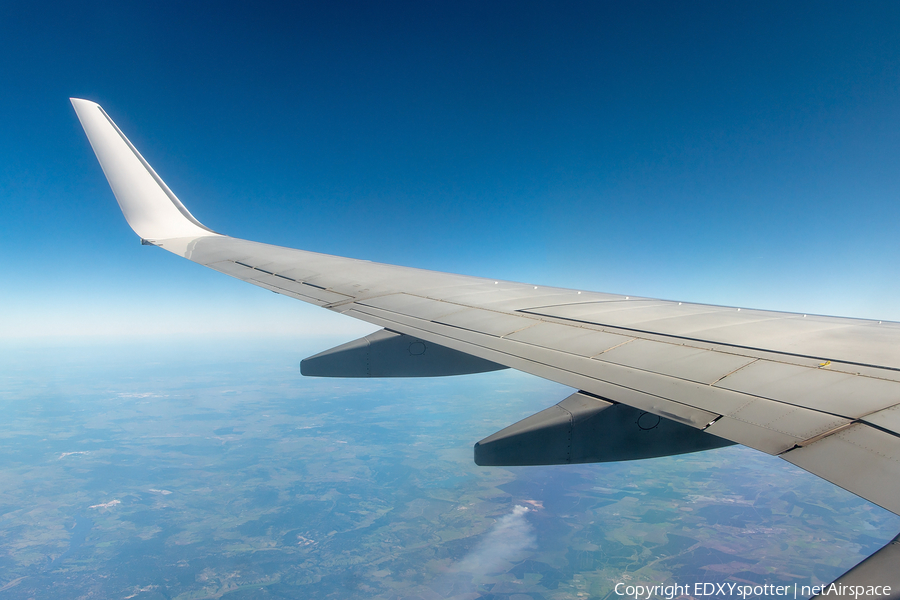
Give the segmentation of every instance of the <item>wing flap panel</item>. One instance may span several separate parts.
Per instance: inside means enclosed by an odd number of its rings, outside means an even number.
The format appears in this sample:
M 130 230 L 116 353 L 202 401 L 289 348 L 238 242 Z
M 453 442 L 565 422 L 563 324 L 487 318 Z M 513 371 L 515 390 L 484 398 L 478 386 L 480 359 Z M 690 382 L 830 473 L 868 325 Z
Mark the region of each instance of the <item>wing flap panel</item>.
M 410 326 L 419 336 L 436 335 L 434 339 L 447 344 L 448 338 L 463 344 L 458 349 L 503 364 L 647 410 L 663 416 L 694 410 L 703 411 L 689 417 L 692 426 L 702 428 L 721 415 L 730 416 L 730 421 L 717 420 L 712 433 L 773 454 L 785 451 L 797 444 L 847 422 L 839 417 L 815 411 L 654 373 L 647 372 L 624 366 L 581 357 L 517 342 L 513 348 L 508 342 L 492 336 L 382 312 L 391 328 Z M 638 405 L 624 399 L 620 394 L 627 389 L 657 399 L 651 409 L 645 402 Z M 378 316 L 378 309 L 368 309 L 369 316 Z M 699 415 L 710 419 L 701 422 Z
M 832 590 L 830 585 L 819 594 L 809 600 L 828 600 L 838 594 L 828 594 L 829 591 L 846 590 L 851 589 L 856 595 L 856 589 L 860 589 L 875 592 L 866 596 L 878 596 L 880 600 L 900 600 L 900 571 L 897 567 L 900 562 L 900 536 L 897 536 L 877 552 L 834 581 L 836 588 Z M 872 587 L 877 586 L 877 591 Z
M 840 372 L 833 372 L 823 368 L 812 368 L 764 360 L 760 360 L 729 375 L 714 386 L 852 418 L 857 418 L 900 402 L 900 383 Z
M 321 305 L 333 304 L 349 300 L 349 296 L 324 289 L 318 286 L 295 280 L 287 275 L 277 274 L 273 271 L 268 271 L 266 267 L 274 269 L 278 267 L 267 264 L 257 267 L 251 267 L 249 262 L 225 260 L 205 265 L 211 268 L 231 276 L 275 292 L 284 294 Z
M 364 305 L 416 318 L 430 321 L 464 309 L 465 307 L 455 304 L 401 293 L 371 298 L 361 301 Z
M 900 404 L 868 415 L 862 418 L 863 421 L 892 432 L 900 436 Z
M 815 358 L 883 368 L 900 369 L 900 323 L 883 322 L 702 305 L 631 298 L 618 302 L 578 303 L 521 310 L 530 314 L 592 324 L 602 327 L 622 328 L 656 335 L 669 336 L 698 342 Z
M 260 281 L 248 279 L 244 281 L 277 294 L 284 295 L 321 307 L 327 307 L 330 303 L 310 295 L 305 295 L 301 293 L 295 292 L 278 287 L 269 285 Z
M 770 454 L 777 454 L 784 452 L 805 441 L 849 423 L 849 420 L 818 412 L 764 400 L 758 399 L 749 403 L 740 409 L 719 419 L 706 430 L 719 436 Z
M 578 371 L 554 366 L 516 354 L 511 354 L 495 348 L 497 338 L 443 325 L 430 324 L 434 327 L 423 327 L 427 322 L 365 306 L 364 311 L 357 307 L 345 311 L 349 316 L 424 339 L 430 339 L 445 346 L 572 387 L 585 390 L 602 397 L 612 398 L 634 407 L 698 428 L 704 427 L 720 415 L 671 401 L 641 391 L 600 381 Z
M 544 306 L 573 305 L 590 303 L 597 304 L 608 302 L 620 302 L 626 297 L 622 295 L 556 288 L 538 288 L 537 292 L 532 291 L 535 286 L 531 286 L 527 296 L 521 293 L 515 298 L 511 293 L 505 297 L 490 298 L 488 302 L 479 305 L 485 306 L 489 305 L 496 310 L 503 310 L 521 312 L 539 311 Z M 460 299 L 461 303 L 466 299 Z
M 631 341 L 636 338 L 579 327 L 546 322 L 539 322 L 534 326 L 511 333 L 504 338 L 546 348 L 554 349 L 584 357 L 592 357 Z
M 646 325 L 651 323 L 670 326 L 655 327 L 671 335 L 682 335 L 718 322 L 733 324 L 735 319 L 758 321 L 761 317 L 752 315 L 752 311 L 744 311 L 744 315 L 738 315 L 736 309 L 721 307 L 647 299 L 631 298 L 612 302 L 564 304 L 533 309 L 526 311 L 548 316 L 600 325 L 644 330 Z M 731 312 L 736 313 L 733 319 Z
M 849 491 L 859 495 L 895 513 L 900 514 L 900 495 L 897 483 L 900 479 L 900 437 L 876 429 L 861 422 L 807 445 L 781 454 L 782 458 Z
M 350 299 L 347 295 L 339 293 L 329 289 L 325 289 L 317 285 L 304 282 L 296 281 L 286 276 L 276 275 L 272 275 L 257 272 L 252 281 L 272 286 L 277 288 L 311 297 L 328 304 L 340 303 Z
M 537 320 L 481 309 L 468 308 L 434 319 L 434 322 L 499 337 L 521 330 L 536 324 Z
M 769 454 L 775 455 L 790 449 L 800 441 L 797 437 L 771 428 L 726 416 L 722 416 L 706 430 L 710 433 Z
M 456 303 L 487 308 L 502 311 L 513 312 L 526 307 L 538 305 L 563 303 L 580 301 L 582 297 L 577 291 L 557 288 L 539 287 L 507 282 L 497 282 L 495 285 L 457 293 L 446 293 L 441 295 L 441 299 Z
M 230 276 L 246 281 L 252 278 L 252 269 L 249 268 L 231 260 L 224 260 L 218 262 L 207 264 L 208 267 Z
M 612 349 L 595 358 L 605 361 L 701 383 L 711 384 L 756 360 L 746 356 L 717 352 L 691 347 L 642 339 L 638 339 L 633 342 Z

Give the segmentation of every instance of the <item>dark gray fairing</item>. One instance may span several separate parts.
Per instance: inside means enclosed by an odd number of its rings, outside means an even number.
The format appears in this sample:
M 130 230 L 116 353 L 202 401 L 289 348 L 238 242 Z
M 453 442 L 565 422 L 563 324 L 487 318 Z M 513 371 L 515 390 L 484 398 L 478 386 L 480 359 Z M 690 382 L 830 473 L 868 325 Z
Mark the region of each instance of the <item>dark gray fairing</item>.
M 476 443 L 474 450 L 476 464 L 484 466 L 515 466 L 624 461 L 680 454 L 728 446 L 734 443 L 683 424 L 582 392 L 577 392 L 556 405 L 529 417 Z
M 502 365 L 410 336 L 384 329 L 370 335 L 336 347 L 301 361 L 301 374 L 305 376 L 331 377 L 434 377 L 486 372 L 508 368 Z

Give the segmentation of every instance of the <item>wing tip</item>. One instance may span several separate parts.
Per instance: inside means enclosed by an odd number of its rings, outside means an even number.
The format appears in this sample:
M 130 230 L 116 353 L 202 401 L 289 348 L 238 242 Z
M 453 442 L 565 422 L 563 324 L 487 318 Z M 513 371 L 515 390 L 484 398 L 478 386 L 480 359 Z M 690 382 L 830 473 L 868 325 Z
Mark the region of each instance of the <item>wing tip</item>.
M 178 199 L 98 103 L 85 99 L 69 98 L 123 213 L 130 226 L 142 239 L 153 240 L 207 236 L 217 234 L 197 220 Z
M 73 97 L 69 98 L 71 104 L 76 108 L 80 106 L 94 106 L 99 107 L 100 105 L 90 100 L 79 98 Z

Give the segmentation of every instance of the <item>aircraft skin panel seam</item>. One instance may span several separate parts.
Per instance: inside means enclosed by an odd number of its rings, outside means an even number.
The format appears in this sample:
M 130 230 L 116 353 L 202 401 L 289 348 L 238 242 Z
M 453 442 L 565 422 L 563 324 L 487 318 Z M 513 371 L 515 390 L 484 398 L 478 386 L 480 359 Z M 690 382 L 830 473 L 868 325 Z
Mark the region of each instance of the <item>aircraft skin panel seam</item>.
M 226 259 L 228 261 L 246 268 L 250 270 L 277 277 L 303 285 L 343 296 L 344 296 L 349 300 L 353 300 L 353 297 L 326 287 L 304 281 L 283 275 L 279 273 L 266 270 L 259 267 L 255 267 L 237 260 Z
M 683 339 L 700 344 L 747 350 L 761 354 L 780 356 L 784 358 L 791 357 L 806 358 L 820 362 L 821 357 L 809 355 L 779 352 L 756 347 L 714 342 L 697 338 L 686 338 L 642 330 L 636 330 L 600 324 L 588 321 L 577 321 L 577 325 L 570 319 L 561 318 L 554 316 L 545 316 L 540 322 L 552 323 L 558 320 L 563 321 L 560 325 L 576 326 L 587 331 L 606 331 L 620 334 L 624 331 L 632 332 L 637 331 L 642 332 L 649 337 L 641 339 L 650 339 L 658 342 L 653 338 L 664 338 L 670 343 L 678 346 L 677 342 L 672 342 L 670 338 Z M 431 296 L 402 291 L 385 291 L 372 296 L 358 297 L 357 301 L 364 304 L 366 300 L 394 295 L 420 298 L 444 304 L 451 304 L 464 308 L 470 308 L 507 315 L 528 311 L 503 311 L 446 300 Z M 882 372 L 885 368 L 863 363 L 849 363 L 837 359 L 832 363 L 836 368 L 842 365 L 853 365 L 859 367 L 864 367 Z M 335 306 L 352 303 L 353 299 L 349 296 L 345 302 L 331 302 L 328 306 Z M 723 349 L 713 347 L 705 349 L 723 353 Z M 740 352 L 733 353 L 740 356 L 748 356 Z M 888 377 L 882 377 L 888 381 L 897 381 Z M 867 374 L 868 377 L 880 378 L 871 374 Z M 759 358 L 757 355 L 749 358 Z M 342 292 L 332 292 L 338 294 Z
M 869 451 L 891 461 L 900 463 L 900 456 L 896 456 L 885 454 L 878 448 L 861 444 L 849 439 L 844 441 L 846 441 L 856 446 Z M 862 421 L 857 421 L 849 425 L 857 425 L 881 432 L 892 436 L 895 438 L 900 438 L 900 436 L 895 432 L 889 431 L 884 429 Z M 842 428 L 840 431 L 836 431 L 835 434 L 839 434 L 846 428 Z
M 767 309 L 747 309 L 743 307 L 709 304 L 694 302 L 682 302 L 659 298 L 650 298 L 631 296 L 626 300 L 623 293 L 619 299 L 603 300 L 591 300 L 580 302 L 536 306 L 518 309 L 523 312 L 574 306 L 586 306 L 594 304 L 602 306 L 615 302 L 628 303 L 638 303 L 644 301 L 652 301 L 667 305 L 676 305 L 692 307 L 706 307 L 723 311 L 734 311 L 739 309 L 776 315 L 783 315 L 788 318 L 798 318 L 801 314 L 809 318 L 831 320 L 835 319 L 856 322 L 860 325 L 891 325 L 900 326 L 900 321 L 893 321 L 885 320 L 879 321 L 870 319 L 843 317 L 836 315 L 829 315 L 813 313 L 798 313 Z
M 633 337 L 620 332 L 628 329 L 619 327 L 602 325 L 584 321 L 576 323 L 558 323 L 552 319 L 558 318 L 535 314 L 529 318 L 535 319 L 535 324 L 544 323 L 559 325 L 588 332 L 606 333 L 628 337 L 628 339 L 616 345 L 591 355 L 592 358 L 602 355 L 637 339 L 642 339 L 654 342 L 665 343 L 681 347 L 685 345 L 681 343 L 654 339 L 650 337 Z M 503 311 L 474 305 L 464 304 L 427 296 L 418 295 L 408 292 L 395 292 L 388 294 L 384 294 L 378 297 L 398 295 L 420 298 L 444 304 L 452 304 L 460 307 L 492 312 L 502 315 L 518 316 L 514 313 L 528 311 Z M 751 362 L 739 368 L 747 367 L 759 358 L 736 352 L 725 352 L 719 349 L 700 346 L 689 346 L 692 348 L 743 357 L 747 357 Z M 404 314 L 392 309 L 366 304 L 366 301 L 376 297 L 355 300 L 357 304 L 383 310 Z M 527 328 L 507 333 L 499 337 L 506 338 Z M 671 337 L 664 334 L 647 333 L 652 336 Z M 766 350 L 759 350 L 759 352 L 771 354 L 775 352 Z M 707 345 L 712 343 L 699 341 Z M 723 378 L 731 374 L 729 371 Z
M 774 426 L 769 422 L 743 417 L 739 414 L 742 410 L 751 406 L 756 399 L 750 398 L 747 403 L 736 410 L 722 415 L 733 420 L 763 428 L 778 433 L 786 435 L 798 440 L 803 439 L 798 437 L 796 433 L 780 428 Z M 831 423 L 827 423 L 807 433 L 811 437 L 816 437 L 824 432 L 834 429 L 834 427 Z M 798 410 L 804 410 L 803 407 L 793 407 L 788 413 L 784 413 L 778 416 L 783 418 Z M 826 413 L 819 413 L 840 420 L 847 421 L 847 419 L 838 415 L 830 415 Z M 788 406 L 786 403 L 778 403 Z
M 795 433 L 774 427 L 770 424 L 749 419 L 737 415 L 741 410 L 756 401 L 775 402 L 785 407 L 789 407 L 791 412 L 796 411 L 804 411 L 818 412 L 824 416 L 843 420 L 845 417 L 823 413 L 804 407 L 797 406 L 762 398 L 758 398 L 744 394 L 734 393 L 739 397 L 746 399 L 731 410 L 722 414 L 735 420 L 758 426 L 779 433 L 789 436 L 797 441 L 801 441 L 804 437 L 798 437 Z M 527 358 L 515 353 L 481 345 L 481 347 L 504 355 L 508 357 L 514 357 L 524 361 L 539 364 L 554 369 L 580 375 L 611 385 L 654 396 L 667 401 L 710 412 L 711 409 L 688 404 L 673 398 L 660 395 L 651 391 L 632 387 L 619 382 L 600 378 L 571 370 L 557 364 L 540 361 L 534 358 Z M 832 428 L 832 425 L 825 425 L 811 432 L 812 436 Z M 428 329 L 417 329 L 421 337 L 423 331 L 431 333 Z M 450 337 L 460 342 L 472 344 L 466 340 Z M 504 359 L 492 358 L 496 362 L 504 364 Z M 527 368 L 515 367 L 527 371 Z M 423 324 L 431 323 L 423 320 Z M 437 337 L 443 335 L 436 332 Z M 441 337 L 437 339 L 448 339 Z M 551 350 L 550 352 L 560 352 Z M 478 334 L 484 336 L 486 334 Z
M 801 366 L 809 366 L 808 362 L 819 366 L 823 362 L 828 362 L 830 371 L 839 372 L 892 382 L 900 382 L 900 369 L 850 362 L 840 359 L 825 359 L 819 356 L 801 354 L 714 341 L 698 338 L 690 338 L 652 331 L 629 328 L 589 321 L 577 320 L 549 315 L 541 315 L 541 322 L 571 327 L 577 327 L 586 331 L 594 331 L 616 335 L 631 336 L 635 339 L 639 339 L 685 346 L 722 353 Z M 805 362 L 795 362 L 789 358 L 805 359 Z M 856 367 L 852 371 L 844 367 Z M 672 341 L 673 338 L 684 341 Z M 742 367 L 750 366 L 752 362 Z M 688 346 L 685 342 L 692 342 Z M 866 369 L 861 373 L 859 369 Z
M 435 342 L 454 347 L 447 341 L 461 342 L 465 345 L 456 349 L 474 354 L 472 346 L 502 355 L 486 357 L 490 360 L 574 387 L 579 387 L 573 382 L 562 375 L 576 376 L 588 380 L 580 387 L 591 389 L 591 383 L 607 385 L 619 390 L 629 390 L 635 393 L 655 398 L 664 402 L 695 410 L 701 410 L 711 418 L 704 422 L 697 420 L 685 423 L 695 428 L 704 429 L 713 421 L 718 420 L 716 413 L 704 408 L 692 405 L 648 391 L 628 386 L 622 383 L 598 378 L 594 376 L 570 370 L 560 366 L 508 353 L 490 347 L 480 346 L 470 341 L 453 338 L 441 337 L 442 342 Z M 730 437 L 715 431 L 710 432 L 727 439 L 750 446 L 770 454 L 777 454 L 793 446 L 798 442 L 821 431 L 833 428 L 833 425 L 826 424 L 805 435 L 782 431 L 767 424 L 757 424 L 744 419 L 725 414 L 732 422 L 737 421 L 767 431 L 770 437 L 776 433 L 781 441 L 771 441 L 760 443 L 757 436 Z M 644 407 L 637 407 L 649 412 L 681 422 L 686 422 L 668 412 Z M 421 337 L 427 337 L 428 329 L 412 329 Z M 539 365 L 549 370 L 548 372 L 539 372 L 534 367 Z M 380 325 L 389 321 L 373 320 L 369 321 Z M 615 392 L 607 391 L 608 397 L 615 397 Z M 517 363 L 510 362 L 510 358 L 522 361 Z M 771 400 L 759 399 L 765 403 Z M 810 410 L 798 407 L 794 407 L 800 410 Z
M 248 280 L 243 280 L 247 282 L 279 295 L 283 295 L 324 308 L 328 307 L 327 302 L 310 296 L 305 296 L 302 294 L 256 281 Z
M 587 358 L 595 359 L 611 351 L 615 350 L 633 342 L 641 338 L 632 338 L 627 339 L 616 345 L 597 353 L 592 355 Z M 553 349 L 552 347 L 547 349 Z
M 856 419 L 888 408 L 896 404 L 900 396 L 900 383 L 893 381 L 773 361 L 763 359 L 754 362 L 717 382 L 713 387 L 730 390 L 756 397 L 769 399 L 822 412 Z M 835 395 L 840 396 L 840 407 L 857 408 L 844 413 L 836 412 Z M 851 393 L 865 399 L 852 404 L 843 399 Z M 781 374 L 782 379 L 766 384 L 766 375 Z M 811 389 L 812 393 L 797 393 L 797 379 L 804 383 L 803 390 Z M 817 399 L 815 403 L 808 402 L 810 394 Z M 744 381 L 734 381 L 743 377 Z
M 613 347 L 602 351 L 588 358 L 592 360 L 596 360 L 604 363 L 616 365 L 660 376 L 671 377 L 678 380 L 710 387 L 715 387 L 714 384 L 706 383 L 692 379 L 670 375 L 647 368 L 631 365 L 621 362 L 617 362 L 600 358 L 605 355 L 628 344 L 635 342 L 641 338 L 630 338 Z M 508 340 L 507 336 L 517 333 L 533 325 L 527 326 L 500 336 L 495 336 L 473 328 L 439 321 L 428 321 L 436 324 L 472 332 L 483 335 L 488 335 L 503 340 Z M 556 348 L 540 346 L 533 344 L 527 344 L 537 348 L 569 354 L 574 357 L 579 356 Z M 719 378 L 720 380 L 758 360 L 748 358 L 750 362 Z M 528 343 L 516 340 L 508 339 L 513 343 Z M 760 398 L 771 399 L 761 396 L 755 396 Z M 665 342 L 651 342 L 654 343 L 667 343 Z M 729 388 L 716 388 L 725 390 Z
M 720 410 L 718 412 L 733 420 L 763 428 L 771 432 L 782 434 L 789 437 L 791 441 L 779 447 L 778 451 L 782 451 L 803 440 L 834 427 L 833 423 L 845 421 L 846 417 L 838 415 L 833 415 L 805 407 L 797 406 L 787 403 L 764 398 L 759 398 L 735 392 L 732 397 L 745 399 L 739 404 L 724 412 Z M 754 402 L 772 403 L 791 410 L 778 416 L 783 418 L 792 412 L 801 411 L 809 411 L 810 416 L 817 414 L 820 420 L 824 419 L 825 423 L 801 435 L 775 427 L 769 422 L 761 422 L 737 414 L 742 410 Z M 549 368 L 576 374 L 607 384 L 660 398 L 666 401 L 705 411 L 716 412 L 716 409 L 692 404 L 648 390 L 633 387 L 618 381 L 606 379 L 580 372 L 574 371 L 556 364 L 543 362 L 534 358 L 525 357 L 496 348 L 481 345 L 481 347 L 501 353 L 505 358 L 492 358 L 493 361 L 526 371 L 530 372 L 526 366 L 517 366 L 503 362 L 509 357 L 515 357 L 524 361 L 543 365 Z M 487 336 L 483 334 L 474 334 L 481 336 L 487 343 L 492 336 Z M 465 343 L 473 343 L 466 340 L 459 340 Z M 777 453 L 768 450 L 764 450 L 771 454 Z M 745 444 L 746 441 L 734 440 Z M 406 317 L 411 320 L 414 318 Z
M 730 412 L 726 413 L 733 418 L 749 423 L 773 429 L 773 431 L 780 431 L 766 425 L 763 423 L 736 416 L 738 412 L 755 399 L 773 402 L 799 410 L 807 410 L 841 419 L 856 418 L 846 415 L 817 409 L 806 406 L 785 400 L 751 393 L 745 391 L 731 390 L 727 388 L 709 385 L 700 383 L 700 385 L 719 390 L 732 392 L 748 399 L 746 404 Z M 597 358 L 589 359 L 643 372 L 661 377 L 669 377 L 676 380 L 694 384 L 699 383 L 694 381 L 660 373 L 637 367 L 604 361 Z M 462 327 L 431 321 L 422 321 L 425 322 L 470 332 L 491 337 L 497 337 L 492 335 Z M 552 348 L 544 348 L 530 344 L 525 345 L 551 352 L 557 352 L 571 356 L 573 358 L 584 358 L 564 351 Z M 524 344 L 526 343 L 513 340 L 503 340 L 509 343 L 518 344 Z M 382 311 L 387 310 L 374 307 L 367 307 L 375 310 Z M 399 313 L 394 313 L 409 318 L 417 318 Z M 753 361 L 741 368 L 746 368 L 749 364 L 753 364 L 757 361 Z M 812 372 L 814 369 L 807 367 L 801 367 L 811 369 Z M 780 432 L 791 435 L 789 432 Z M 671 400 L 677 402 L 679 400 Z M 617 385 L 613 382 L 608 382 Z
M 900 439 L 894 436 L 885 437 L 884 432 L 860 423 L 855 423 L 832 435 L 826 436 L 806 446 L 795 448 L 779 457 L 803 469 L 827 480 L 896 514 L 900 514 L 900 499 L 896 492 L 896 481 L 900 473 Z M 872 446 L 883 446 L 889 445 L 894 454 L 888 454 Z
M 900 403 L 892 406 L 879 410 L 870 413 L 859 418 L 868 425 L 877 429 L 900 436 L 900 419 L 896 418 L 900 416 Z
M 248 281 L 271 291 L 284 294 L 294 298 L 309 302 L 319 306 L 323 306 L 327 308 L 331 308 L 341 303 L 308 296 L 292 290 L 287 290 L 273 284 L 260 282 L 253 280 Z M 830 411 L 824 411 L 800 404 L 796 404 L 792 402 L 770 396 L 765 396 L 742 390 L 738 392 L 753 397 L 763 398 L 788 405 L 809 409 L 836 417 L 847 418 L 849 415 L 844 415 Z M 762 426 L 767 426 L 757 421 L 744 419 L 732 413 L 732 417 L 745 422 Z M 640 370 L 649 373 L 660 374 L 656 371 L 630 365 L 622 365 L 634 369 Z M 476 333 L 482 333 L 475 329 L 444 323 L 444 325 L 451 327 L 456 327 Z M 237 261 L 231 261 L 246 268 L 261 272 L 260 270 L 250 266 L 245 263 Z M 689 382 L 700 383 L 695 380 L 688 379 L 666 374 L 665 376 Z M 732 374 L 728 374 L 721 378 L 712 385 L 716 387 L 722 387 L 716 385 Z M 445 304 L 454 304 L 456 303 L 450 303 L 425 297 L 424 299 Z M 464 305 L 456 304 L 457 305 L 464 309 L 469 308 L 476 310 L 486 310 L 475 307 L 467 307 Z M 748 364 L 735 371 L 736 372 L 757 362 L 756 360 L 751 360 Z M 602 352 L 595 356 L 599 357 L 613 349 L 613 347 Z M 500 314 L 513 316 L 508 313 L 497 311 L 491 311 Z M 352 306 L 353 302 L 349 297 L 346 302 L 348 305 Z M 405 294 L 406 296 L 424 298 L 421 296 L 417 296 L 413 294 Z M 564 350 L 551 349 L 561 352 L 565 353 Z M 509 332 L 504 335 L 511 335 L 515 332 Z M 628 343 L 633 340 L 626 340 L 623 344 Z M 605 362 L 602 358 L 594 358 L 598 360 Z M 302 284 L 303 283 L 293 279 L 291 280 Z M 528 327 L 528 326 L 516 330 L 519 331 Z M 309 286 L 321 288 L 323 286 Z M 364 306 L 368 306 L 363 303 L 359 303 Z M 789 435 L 789 432 L 781 432 Z M 858 415 L 853 415 L 853 417 L 858 417 Z M 612 363 L 616 365 L 621 363 Z M 704 383 L 702 385 L 709 385 Z M 672 344 L 678 346 L 678 344 Z M 778 429 L 772 429 L 778 431 Z
M 241 281 L 255 285 L 271 291 L 322 307 L 329 308 L 349 302 L 353 302 L 353 298 L 332 290 L 293 279 L 253 268 L 237 261 L 227 260 L 203 265 L 213 270 L 230 276 Z M 224 262 L 237 264 L 246 269 L 277 277 L 327 293 L 346 297 L 339 300 L 327 300 L 303 294 L 300 292 L 282 287 L 250 277 L 242 277 L 241 274 L 231 273 L 212 266 Z
M 776 354 L 822 361 L 822 355 L 803 354 L 772 350 L 756 346 L 712 342 L 703 338 L 686 338 L 687 340 L 717 346 L 731 346 L 766 354 Z M 399 290 L 387 290 L 378 294 L 378 296 L 390 295 L 395 293 L 424 298 L 435 301 L 467 307 L 489 310 L 503 314 L 525 313 L 530 311 L 518 309 L 511 311 L 501 311 L 485 306 L 478 306 L 430 295 Z M 234 238 L 228 238 L 234 242 L 246 243 L 257 249 L 268 249 L 294 253 L 300 255 L 349 263 L 368 262 L 355 259 L 343 258 L 251 242 Z M 576 322 L 584 328 L 599 327 L 614 331 L 627 329 L 619 326 L 606 325 L 584 320 L 559 317 L 552 315 L 539 315 L 545 317 L 545 322 L 563 321 L 566 325 L 572 325 Z M 407 267 L 398 267 L 376 263 L 369 263 L 375 266 L 390 268 L 409 275 L 420 272 L 429 275 L 443 275 L 435 272 Z M 844 364 L 878 370 L 894 370 L 890 367 L 881 367 L 873 363 L 851 362 L 840 359 L 832 359 L 835 365 Z M 471 281 L 473 285 L 485 285 L 491 281 L 486 279 L 447 274 L 448 276 Z M 686 337 L 639 329 L 648 336 L 659 337 Z
M 248 283 L 275 293 L 286 296 L 324 308 L 329 308 L 329 302 L 312 296 L 305 295 L 296 291 L 287 289 L 254 279 L 241 277 L 241 276 L 218 269 L 212 266 L 204 265 L 211 269 L 243 282 Z
M 528 324 L 502 335 L 493 335 L 474 328 L 436 320 L 434 321 L 428 321 L 436 324 L 481 334 L 488 335 L 502 339 L 506 336 L 523 330 L 534 325 L 535 324 Z
M 780 351 L 775 351 L 757 347 L 731 343 L 715 341 L 701 338 L 656 332 L 642 329 L 600 323 L 585 320 L 531 312 L 526 310 L 519 311 L 544 317 L 598 326 L 615 330 L 622 330 L 656 336 L 660 336 L 706 344 L 731 347 L 758 352 L 775 353 L 783 355 L 823 361 L 827 360 L 856 366 L 900 372 L 900 368 L 859 362 L 850 361 L 843 359 Z
M 577 321 L 576 325 L 572 320 L 553 316 L 533 314 L 543 323 L 555 323 L 557 318 L 565 322 L 559 324 L 584 330 L 617 335 L 629 335 L 621 332 L 640 333 L 653 337 L 639 337 L 630 339 L 641 339 L 681 346 L 685 344 L 674 341 L 664 339 L 671 338 L 693 342 L 704 346 L 689 346 L 691 347 L 716 352 L 731 354 L 748 358 L 751 361 L 732 372 L 727 373 L 709 385 L 716 385 L 723 379 L 763 359 L 759 356 L 752 356 L 738 351 L 728 352 L 715 346 L 722 346 L 742 350 L 747 350 L 771 357 L 796 357 L 820 361 L 829 360 L 816 356 L 796 354 L 746 346 L 717 342 L 696 338 L 690 338 L 596 323 L 588 321 Z M 514 313 L 453 302 L 406 292 L 398 292 L 379 296 L 401 295 L 455 305 L 462 307 L 494 312 L 505 315 L 509 315 Z M 832 364 L 836 363 L 864 367 L 879 370 L 890 370 L 900 374 L 900 370 L 859 363 L 851 363 L 835 359 Z M 870 375 L 862 375 L 874 379 L 881 379 L 885 381 L 896 382 L 897 380 L 884 377 L 877 377 Z M 360 298 L 357 303 L 368 306 L 365 301 L 375 297 L 364 299 Z M 599 356 L 615 348 L 609 348 L 594 355 Z M 502 337 L 512 335 L 518 332 L 509 332 Z M 375 306 L 371 307 L 383 310 L 391 310 Z M 797 364 L 789 361 L 785 364 Z M 514 311 L 526 313 L 529 311 Z
M 717 380 L 708 385 L 716 386 L 719 382 L 732 375 L 733 375 L 746 368 L 749 367 L 758 361 L 763 359 L 758 358 L 755 358 L 746 364 L 742 365 L 730 372 L 725 374 Z
M 198 263 L 218 271 L 213 265 L 229 262 L 240 266 L 246 269 L 287 280 L 299 284 L 304 285 L 344 297 L 343 299 L 327 303 L 325 306 L 330 308 L 371 299 L 395 295 L 402 292 L 385 292 L 373 295 L 355 297 L 336 290 L 284 275 L 280 273 L 266 270 L 259 267 L 255 267 L 240 260 L 226 259 L 208 263 Z M 237 275 L 226 273 L 234 277 L 250 283 L 256 283 L 252 277 L 244 278 Z M 290 295 L 289 290 L 285 295 Z
M 809 446 L 825 438 L 838 433 L 852 426 L 861 423 L 857 420 L 852 420 L 832 429 L 814 436 L 797 444 L 793 447 L 779 454 L 780 457 L 788 453 L 804 447 Z
M 467 353 L 519 370 L 558 382 L 571 387 L 589 389 L 592 383 L 629 391 L 673 405 L 673 410 L 681 407 L 697 414 L 703 413 L 704 417 L 691 421 L 675 413 L 643 407 L 637 408 L 701 429 L 718 415 L 705 409 L 691 406 L 643 391 L 592 377 L 588 375 L 556 366 L 543 363 L 476 344 L 468 341 L 436 334 L 426 329 L 419 329 L 413 325 L 381 316 L 352 310 L 354 317 L 382 327 L 389 328 Z M 602 392 L 591 392 L 602 397 L 606 397 Z

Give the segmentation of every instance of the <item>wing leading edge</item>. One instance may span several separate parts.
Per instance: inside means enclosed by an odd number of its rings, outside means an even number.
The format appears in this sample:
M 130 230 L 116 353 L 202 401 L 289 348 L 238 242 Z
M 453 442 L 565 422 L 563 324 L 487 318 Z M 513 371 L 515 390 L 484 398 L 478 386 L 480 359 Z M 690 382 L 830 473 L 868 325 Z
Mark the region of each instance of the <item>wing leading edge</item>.
M 191 215 L 98 104 L 85 100 L 71 101 L 129 225 L 144 241 L 246 282 L 375 324 L 393 332 L 495 365 L 518 369 L 695 429 L 778 456 L 900 515 L 900 323 L 723 307 L 537 286 L 369 262 L 252 242 L 212 232 Z

